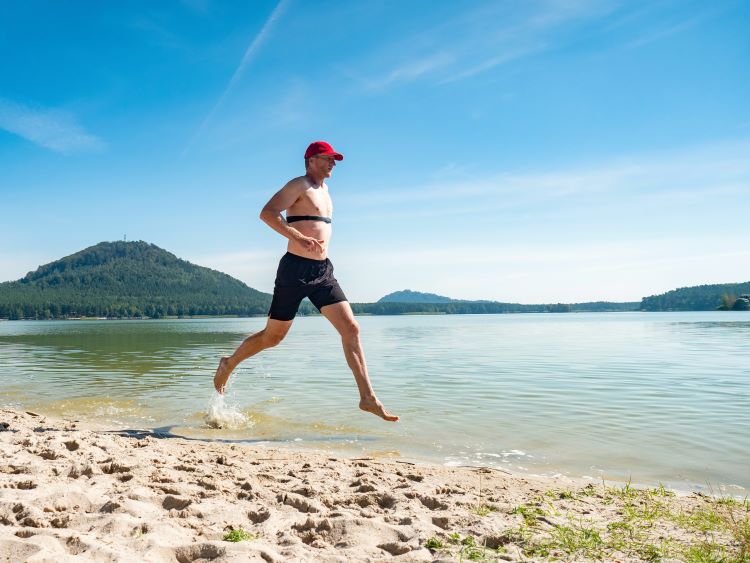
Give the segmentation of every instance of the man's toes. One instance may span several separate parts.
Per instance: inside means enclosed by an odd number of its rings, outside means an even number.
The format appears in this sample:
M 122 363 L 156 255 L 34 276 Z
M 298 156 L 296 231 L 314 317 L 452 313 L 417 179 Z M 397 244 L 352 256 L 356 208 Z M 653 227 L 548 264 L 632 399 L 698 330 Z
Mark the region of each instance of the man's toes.
M 369 402 L 360 402 L 360 408 L 365 411 L 369 412 L 384 419 L 384 420 L 394 422 L 399 420 L 398 416 L 390 414 L 384 407 L 380 402 L 371 403 Z

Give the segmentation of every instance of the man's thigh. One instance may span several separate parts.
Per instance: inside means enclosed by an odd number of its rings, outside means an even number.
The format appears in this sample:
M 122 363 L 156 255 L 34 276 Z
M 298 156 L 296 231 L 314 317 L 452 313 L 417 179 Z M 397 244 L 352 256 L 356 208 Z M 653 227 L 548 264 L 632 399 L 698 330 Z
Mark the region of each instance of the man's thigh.
M 325 283 L 318 286 L 308 293 L 308 297 L 314 306 L 322 313 L 324 308 L 338 303 L 347 301 L 345 294 L 335 279 L 330 279 Z
M 285 322 L 293 320 L 297 313 L 300 303 L 304 299 L 306 291 L 302 288 L 283 286 L 275 286 L 274 292 L 269 312 L 269 320 L 283 321 Z
M 320 309 L 321 313 L 328 319 L 340 334 L 345 334 L 349 332 L 357 325 L 350 305 L 348 301 L 343 301 L 325 306 Z
M 284 338 L 290 329 L 293 323 L 293 320 L 283 321 L 268 317 L 264 332 L 273 339 L 278 339 L 279 341 Z

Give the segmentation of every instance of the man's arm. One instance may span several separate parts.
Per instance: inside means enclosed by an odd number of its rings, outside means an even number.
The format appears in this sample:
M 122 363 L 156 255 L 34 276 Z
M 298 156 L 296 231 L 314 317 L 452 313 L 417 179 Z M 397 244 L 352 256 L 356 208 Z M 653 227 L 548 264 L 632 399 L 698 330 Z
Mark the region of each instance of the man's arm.
M 307 184 L 301 177 L 290 181 L 267 202 L 260 213 L 260 218 L 274 230 L 286 238 L 299 244 L 309 251 L 323 253 L 322 241 L 306 236 L 288 224 L 281 213 L 293 205 L 308 188 Z

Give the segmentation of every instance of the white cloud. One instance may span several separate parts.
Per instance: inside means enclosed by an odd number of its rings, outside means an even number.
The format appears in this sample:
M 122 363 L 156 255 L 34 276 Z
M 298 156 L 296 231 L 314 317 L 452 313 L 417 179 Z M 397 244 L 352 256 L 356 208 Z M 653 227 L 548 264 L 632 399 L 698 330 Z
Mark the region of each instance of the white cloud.
M 96 136 L 88 132 L 78 124 L 75 118 L 71 113 L 56 109 L 34 108 L 0 98 L 0 128 L 20 136 L 42 147 L 65 154 L 88 151 L 101 150 L 104 146 L 104 142 Z
M 647 199 L 667 199 L 673 196 L 688 196 L 695 198 L 737 194 L 750 189 L 750 141 L 740 141 L 647 154 L 626 156 L 587 166 L 541 172 L 517 173 L 498 173 L 480 177 L 465 174 L 465 178 L 444 182 L 430 182 L 419 186 L 397 187 L 388 191 L 337 194 L 337 205 L 359 206 L 377 213 L 384 207 L 395 208 L 394 212 L 411 204 L 420 205 L 419 209 L 406 209 L 407 213 L 453 213 L 488 208 L 503 208 L 525 206 L 575 197 L 584 197 L 599 194 L 618 194 Z M 440 203 L 443 210 L 433 210 L 431 204 Z
M 624 49 L 635 49 L 676 34 L 691 28 L 704 19 L 704 16 L 696 16 L 683 21 L 677 24 L 671 25 L 659 30 L 653 31 L 634 40 L 626 45 Z
M 413 80 L 431 72 L 451 64 L 456 61 L 456 54 L 447 52 L 441 52 L 430 54 L 424 58 L 408 61 L 398 66 L 389 72 L 387 76 L 366 81 L 368 89 L 380 89 L 385 88 L 394 83 Z
M 478 5 L 472 10 L 454 14 L 450 19 L 422 32 L 411 34 L 402 41 L 391 44 L 374 54 L 368 78 L 353 75 L 350 71 L 345 72 L 359 81 L 368 91 L 420 79 L 433 79 L 439 85 L 468 78 L 506 63 L 536 54 L 556 47 L 555 34 L 566 25 L 584 22 L 611 13 L 614 3 L 606 0 L 543 0 L 528 3 L 486 3 Z M 390 61 L 391 68 L 383 69 L 382 61 Z
M 475 75 L 500 65 L 534 54 L 544 51 L 549 47 L 544 43 L 536 44 L 516 49 L 512 49 L 485 60 L 480 63 L 469 67 L 455 74 L 449 76 L 438 81 L 438 84 L 445 84 L 471 77 Z

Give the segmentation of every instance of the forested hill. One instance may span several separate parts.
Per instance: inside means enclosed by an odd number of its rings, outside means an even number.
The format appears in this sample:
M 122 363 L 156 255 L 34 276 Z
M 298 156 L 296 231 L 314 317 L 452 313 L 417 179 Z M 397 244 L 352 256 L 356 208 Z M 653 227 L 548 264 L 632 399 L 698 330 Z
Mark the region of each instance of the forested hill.
M 682 311 L 715 310 L 723 305 L 726 299 L 731 300 L 744 294 L 750 294 L 750 280 L 749 282 L 739 283 L 704 285 L 680 288 L 658 295 L 642 298 L 640 309 L 648 311 Z
M 175 315 L 241 315 L 264 314 L 268 311 L 271 296 L 251 288 L 229 275 L 190 263 L 152 244 L 140 241 L 130 242 L 119 241 L 101 243 L 51 263 L 41 266 L 18 281 L 0 283 L 0 318 L 59 318 L 83 316 L 112 317 L 159 317 Z
M 378 300 L 377 303 L 448 303 L 456 301 L 450 298 L 430 293 L 418 292 L 407 289 L 388 294 Z

